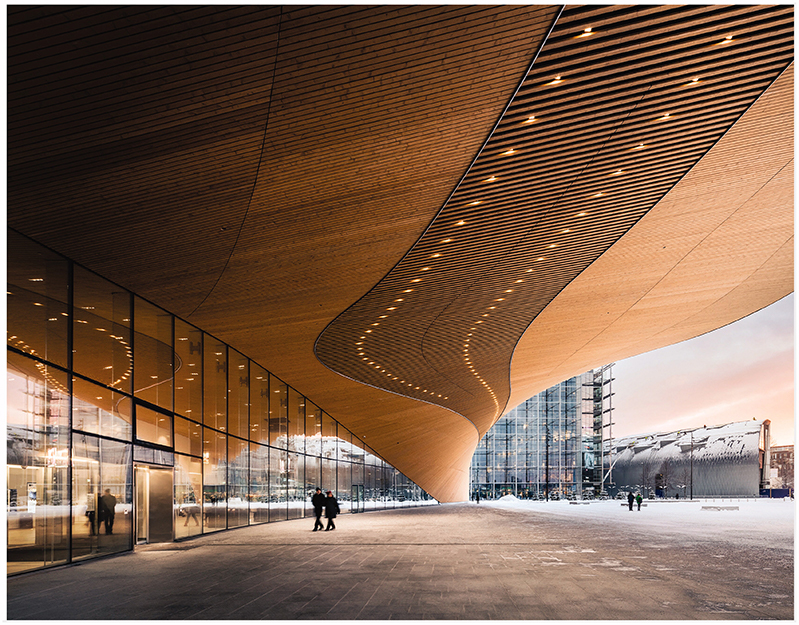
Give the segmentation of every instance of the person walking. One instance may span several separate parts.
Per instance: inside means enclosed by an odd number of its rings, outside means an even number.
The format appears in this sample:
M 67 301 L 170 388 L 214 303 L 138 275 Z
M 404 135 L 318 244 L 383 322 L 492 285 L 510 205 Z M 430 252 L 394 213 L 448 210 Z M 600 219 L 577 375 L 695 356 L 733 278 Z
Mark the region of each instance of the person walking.
M 110 489 L 105 489 L 104 494 L 100 499 L 100 511 L 102 519 L 105 525 L 105 534 L 113 534 L 113 528 L 115 513 L 115 508 L 117 501 L 115 497 L 111 493 Z
M 628 501 L 629 510 L 631 511 L 633 510 L 634 496 L 632 492 L 629 492 L 627 497 Z
M 321 521 L 321 517 L 325 507 L 326 498 L 320 487 L 317 487 L 315 493 L 312 497 L 311 501 L 314 508 L 315 518 L 315 522 L 313 530 L 314 531 L 322 530 L 324 527 Z
M 643 498 L 640 492 L 636 495 L 637 508 L 639 512 L 640 511 Z
M 325 531 L 336 530 L 334 522 L 336 515 L 340 512 L 340 508 L 335 497 L 333 496 L 332 491 L 328 490 L 324 505 L 325 509 L 325 515 L 328 520 Z

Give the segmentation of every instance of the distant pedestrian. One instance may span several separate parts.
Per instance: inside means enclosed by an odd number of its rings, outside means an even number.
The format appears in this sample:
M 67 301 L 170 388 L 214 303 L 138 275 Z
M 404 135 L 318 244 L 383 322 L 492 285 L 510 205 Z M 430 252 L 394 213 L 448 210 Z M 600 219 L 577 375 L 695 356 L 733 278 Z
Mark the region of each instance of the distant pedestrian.
M 321 521 L 321 517 L 324 510 L 326 498 L 320 487 L 317 487 L 311 501 L 314 508 L 315 520 L 313 531 L 325 529 Z
M 643 498 L 640 492 L 636 495 L 635 501 L 636 499 L 637 507 L 638 511 L 640 511 Z
M 338 513 L 340 513 L 340 508 L 335 497 L 333 496 L 332 491 L 328 490 L 324 505 L 325 511 L 325 516 L 328 520 L 327 526 L 325 531 L 336 530 L 334 520 Z
M 476 503 L 479 504 L 480 502 L 480 494 L 478 490 L 476 493 Z
M 629 492 L 627 497 L 628 501 L 629 510 L 631 511 L 633 510 L 634 496 L 632 492 Z

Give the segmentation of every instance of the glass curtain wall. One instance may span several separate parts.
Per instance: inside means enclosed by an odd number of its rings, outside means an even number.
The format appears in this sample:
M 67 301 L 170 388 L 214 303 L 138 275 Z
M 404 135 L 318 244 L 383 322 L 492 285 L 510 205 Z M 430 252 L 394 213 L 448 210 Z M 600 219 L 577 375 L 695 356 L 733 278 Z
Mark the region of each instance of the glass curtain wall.
M 132 549 L 142 515 L 135 510 L 144 493 L 135 483 L 134 468 L 172 473 L 172 539 L 178 539 L 247 525 L 312 516 L 310 496 L 317 485 L 336 494 L 344 513 L 398 506 L 435 504 L 433 499 L 302 394 L 220 340 L 9 229 L 7 308 L 7 574 L 12 574 Z
M 610 378 L 610 369 L 608 365 L 597 372 L 592 371 L 562 382 L 525 401 L 501 417 L 480 442 L 473 456 L 470 473 L 472 497 L 493 498 L 510 495 L 522 498 L 545 499 L 575 498 L 584 496 L 584 485 L 593 493 L 594 467 L 601 467 L 601 445 L 602 425 L 610 410 L 603 410 L 603 381 Z M 595 378 L 598 382 L 599 391 L 595 391 Z M 595 416 L 595 400 L 599 406 Z

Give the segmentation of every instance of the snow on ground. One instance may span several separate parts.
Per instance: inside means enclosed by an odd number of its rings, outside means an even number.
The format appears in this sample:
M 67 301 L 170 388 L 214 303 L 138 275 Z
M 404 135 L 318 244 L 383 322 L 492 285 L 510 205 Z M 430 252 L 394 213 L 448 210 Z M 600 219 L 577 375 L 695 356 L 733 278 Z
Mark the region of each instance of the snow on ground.
M 636 505 L 631 513 L 625 501 L 613 500 L 582 502 L 521 500 L 509 495 L 497 500 L 482 500 L 480 504 L 500 508 L 534 512 L 609 525 L 626 530 L 640 530 L 650 533 L 653 537 L 669 535 L 675 538 L 727 541 L 742 544 L 793 549 L 795 522 L 795 502 L 789 499 L 745 499 L 727 498 L 692 500 L 645 500 L 639 512 Z

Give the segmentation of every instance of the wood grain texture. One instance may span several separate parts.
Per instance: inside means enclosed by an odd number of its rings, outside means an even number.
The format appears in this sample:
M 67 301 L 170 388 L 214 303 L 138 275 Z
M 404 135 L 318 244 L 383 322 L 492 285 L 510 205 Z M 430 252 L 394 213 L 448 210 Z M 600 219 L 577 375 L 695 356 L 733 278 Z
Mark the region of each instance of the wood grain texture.
M 770 218 L 792 200 L 792 173 L 782 154 L 792 137 L 792 100 L 783 86 L 755 102 L 793 58 L 791 6 L 568 6 L 543 46 L 560 6 L 26 6 L 8 7 L 8 225 L 215 335 L 282 378 L 347 427 L 392 464 L 442 502 L 466 498 L 472 451 L 501 408 L 592 366 L 701 333 L 754 311 L 785 293 L 791 281 L 792 224 Z M 328 367 L 316 359 L 314 344 L 329 324 L 378 285 L 388 294 L 434 261 L 424 279 L 435 286 L 403 318 L 396 334 L 367 355 L 403 368 L 404 390 L 382 382 L 389 370 L 365 376 L 350 330 L 377 322 L 387 307 L 380 298 L 353 316 Z M 478 312 L 496 322 L 471 361 L 487 384 L 478 384 L 464 359 L 462 331 Z M 530 267 L 515 307 L 483 311 L 485 296 Z M 463 219 L 471 228 L 449 255 L 431 258 L 454 224 Z M 458 405 L 437 405 L 439 380 L 462 390 Z M 631 169 L 600 202 L 592 195 L 618 167 Z M 579 212 L 590 213 L 578 238 L 567 232 Z M 668 107 L 674 117 L 666 125 L 655 121 Z M 488 137 L 520 83 L 508 113 Z M 649 149 L 632 153 L 629 148 L 646 140 Z M 686 83 L 695 72 L 703 78 L 699 86 Z M 544 86 L 561 72 L 563 85 Z M 514 159 L 501 154 L 509 146 L 519 152 Z M 596 34 L 575 39 L 589 25 Z

